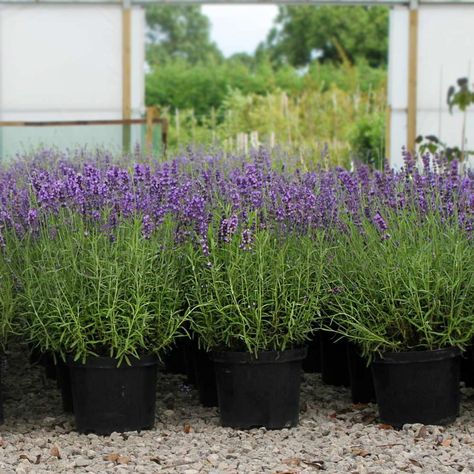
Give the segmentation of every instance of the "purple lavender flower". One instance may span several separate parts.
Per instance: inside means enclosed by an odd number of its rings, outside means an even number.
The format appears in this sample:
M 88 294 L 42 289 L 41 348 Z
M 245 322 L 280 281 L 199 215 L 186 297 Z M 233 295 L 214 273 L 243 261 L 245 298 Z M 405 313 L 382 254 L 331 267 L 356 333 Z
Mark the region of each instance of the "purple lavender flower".
M 373 222 L 378 230 L 382 235 L 382 240 L 387 240 L 390 236 L 386 231 L 388 230 L 388 226 L 380 213 L 380 212 L 377 211 L 375 215 L 373 217 Z
M 236 215 L 232 215 L 229 219 L 226 218 L 222 220 L 219 230 L 219 240 L 226 243 L 230 242 L 232 237 L 235 233 L 237 229 L 238 225 L 238 218 Z
M 31 228 L 32 227 L 34 226 L 36 222 L 38 217 L 38 213 L 36 209 L 30 209 L 28 212 L 27 217 L 27 221 Z
M 207 257 L 210 255 L 209 246 L 207 240 L 208 239 L 200 238 L 199 240 L 199 244 L 204 255 Z
M 144 215 L 142 219 L 142 233 L 143 237 L 147 240 L 150 239 L 152 234 L 155 229 L 155 225 L 149 215 Z
M 246 251 L 250 251 L 252 248 L 253 239 L 252 232 L 251 230 L 247 228 L 242 231 L 241 236 L 241 242 L 239 246 L 242 250 Z

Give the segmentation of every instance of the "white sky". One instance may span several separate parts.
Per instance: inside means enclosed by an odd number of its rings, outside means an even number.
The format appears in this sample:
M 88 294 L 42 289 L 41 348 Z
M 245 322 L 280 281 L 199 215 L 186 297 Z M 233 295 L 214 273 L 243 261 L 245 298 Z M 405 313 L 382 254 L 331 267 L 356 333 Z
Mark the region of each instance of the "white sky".
M 269 31 L 278 12 L 277 6 L 271 5 L 267 6 L 259 5 L 205 5 L 202 9 L 203 13 L 208 16 L 212 24 L 211 37 L 218 45 L 225 56 L 229 56 L 237 52 L 244 52 L 253 53 L 260 42 L 265 39 Z

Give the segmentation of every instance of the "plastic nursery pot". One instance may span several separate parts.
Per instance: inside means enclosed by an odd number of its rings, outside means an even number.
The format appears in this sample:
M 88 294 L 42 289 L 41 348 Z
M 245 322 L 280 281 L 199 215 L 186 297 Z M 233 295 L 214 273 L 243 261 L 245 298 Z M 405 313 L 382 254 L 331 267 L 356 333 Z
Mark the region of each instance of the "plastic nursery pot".
M 185 356 L 184 341 L 178 340 L 169 350 L 169 351 L 164 354 L 163 359 L 164 364 L 166 373 L 175 374 L 185 374 L 187 373 Z
M 149 429 L 154 427 L 157 372 L 157 358 L 153 354 L 137 359 L 130 359 L 130 366 L 125 361 L 117 368 L 117 360 L 109 357 L 89 357 L 84 364 L 79 361 L 68 360 L 70 372 L 76 428 L 79 432 L 106 435 L 114 432 L 119 432 Z
M 474 387 L 474 346 L 470 345 L 466 349 L 462 354 L 461 359 L 461 379 L 465 384 L 466 387 Z
M 32 348 L 30 354 L 29 358 L 30 364 L 35 365 L 40 365 L 44 367 L 46 379 L 56 380 L 57 373 L 53 355 L 51 352 L 42 352 L 36 348 Z
M 308 348 L 307 357 L 303 361 L 302 366 L 304 372 L 311 373 L 317 373 L 321 372 L 321 359 L 320 336 L 320 332 L 314 334 L 308 344 Z
M 195 342 L 189 339 L 187 339 L 183 341 L 184 343 L 184 352 L 185 372 L 187 379 L 188 384 L 195 386 L 197 385 L 197 381 L 196 376 L 197 376 L 195 368 L 195 360 L 197 347 Z
M 321 372 L 322 380 L 325 384 L 337 386 L 344 386 L 348 387 L 350 385 L 350 381 L 347 357 L 347 340 L 339 336 L 325 331 L 321 331 L 320 336 L 321 364 Z
M 357 346 L 349 342 L 347 344 L 347 356 L 350 380 L 351 392 L 351 399 L 354 404 L 364 404 L 374 402 L 376 398 L 371 368 L 367 364 L 366 360 L 363 359 Z
M 387 353 L 373 361 L 372 369 L 380 419 L 384 423 L 400 428 L 407 423 L 417 423 L 437 425 L 444 425 L 454 421 L 459 414 L 460 396 L 459 382 L 460 378 L 460 351 L 456 348 L 448 348 L 430 351 L 417 351 L 397 353 Z
M 195 378 L 193 362 L 194 353 L 192 343 L 189 339 L 182 338 L 178 338 L 168 352 L 164 355 L 163 359 L 166 373 L 186 375 L 188 383 L 192 385 L 196 383 Z
M 70 371 L 69 366 L 60 359 L 59 358 L 56 366 L 58 387 L 60 389 L 61 393 L 63 411 L 67 413 L 74 413 L 73 404 L 73 400 L 71 384 L 70 375 Z
M 292 427 L 298 425 L 301 375 L 301 364 L 306 354 L 306 347 L 282 352 L 272 351 L 266 351 L 258 353 L 258 358 L 247 352 L 214 352 L 211 356 L 215 364 L 218 398 L 222 426 L 243 429 L 248 429 L 256 427 L 265 427 L 269 429 L 279 429 Z
M 193 360 L 194 364 L 195 377 L 199 395 L 199 400 L 202 405 L 206 407 L 214 407 L 218 405 L 216 377 L 214 362 L 211 358 L 209 353 L 196 347 L 194 352 L 194 356 Z
M 3 400 L 3 394 L 1 389 L 2 385 L 1 376 L 1 366 L 0 368 L 0 425 L 4 423 L 4 419 Z M 0 361 L 1 363 L 1 359 Z

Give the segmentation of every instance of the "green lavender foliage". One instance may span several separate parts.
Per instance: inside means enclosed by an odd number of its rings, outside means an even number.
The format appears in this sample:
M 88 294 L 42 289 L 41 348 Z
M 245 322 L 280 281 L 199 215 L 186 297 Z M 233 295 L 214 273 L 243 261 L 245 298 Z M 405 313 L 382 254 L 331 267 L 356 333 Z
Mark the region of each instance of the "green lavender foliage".
M 209 235 L 210 254 L 207 258 L 201 251 L 188 247 L 190 266 L 190 280 L 187 286 L 193 311 L 191 318 L 191 328 L 198 335 L 201 345 L 208 350 L 244 350 L 257 355 L 259 351 L 274 350 L 281 351 L 303 345 L 313 330 L 313 325 L 322 295 L 322 261 L 321 248 L 307 236 L 288 235 L 282 238 L 273 230 L 260 230 L 253 236 L 251 248 L 241 249 L 242 241 L 240 234 L 236 233 L 229 242 L 219 242 L 216 235 Z
M 51 217 L 41 226 L 40 235 L 22 244 L 21 279 L 24 285 L 22 296 L 25 309 L 25 325 L 28 339 L 43 351 L 51 351 L 62 356 L 73 355 L 75 359 L 85 360 L 89 356 L 101 355 L 116 358 L 119 364 L 132 357 L 151 352 L 159 353 L 173 342 L 186 317 L 183 307 L 180 252 L 172 246 L 173 225 L 168 221 L 148 239 L 143 238 L 141 220 L 137 217 L 122 222 L 113 232 L 113 243 L 111 236 L 83 220 L 81 216 L 63 209 L 58 216 Z M 56 231 L 53 239 L 50 234 L 51 228 Z
M 353 224 L 349 225 L 349 232 L 335 236 L 336 243 L 331 252 L 331 264 L 327 266 L 326 281 L 328 291 L 333 293 L 331 304 L 326 307 L 326 317 L 322 325 L 325 329 L 335 331 L 358 344 L 367 358 L 371 359 L 377 354 L 390 351 L 432 350 L 450 346 L 466 347 L 472 340 L 474 332 L 474 243 L 460 230 L 455 222 L 442 222 L 440 216 L 432 215 L 422 219 L 414 213 L 409 212 L 384 216 L 389 225 L 384 235 L 367 219 L 362 223 L 363 233 Z
M 0 252 L 0 347 L 4 347 L 10 334 L 14 331 L 14 324 L 15 299 L 14 281 L 10 267 L 6 259 L 4 254 Z

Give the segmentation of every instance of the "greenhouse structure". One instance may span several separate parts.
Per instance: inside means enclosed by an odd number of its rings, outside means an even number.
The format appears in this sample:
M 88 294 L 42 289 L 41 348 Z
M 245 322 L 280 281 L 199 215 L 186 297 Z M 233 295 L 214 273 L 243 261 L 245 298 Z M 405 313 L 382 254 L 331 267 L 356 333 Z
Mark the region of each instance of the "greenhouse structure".
M 446 100 L 447 89 L 460 77 L 472 79 L 474 52 L 474 3 L 470 0 L 426 0 L 407 2 L 403 0 L 278 0 L 267 2 L 250 0 L 228 1 L 172 0 L 163 1 L 139 0 L 120 2 L 113 0 L 0 0 L 0 149 L 14 151 L 28 140 L 48 140 L 48 133 L 58 145 L 83 141 L 92 146 L 103 140 L 108 146 L 123 144 L 125 132 L 130 135 L 129 140 L 136 141 L 144 128 L 131 122 L 128 131 L 107 121 L 139 119 L 144 117 L 145 20 L 143 6 L 150 3 L 176 4 L 207 3 L 223 4 L 240 3 L 363 5 L 386 5 L 391 7 L 390 13 L 386 153 L 394 168 L 401 165 L 401 151 L 403 147 L 413 150 L 417 135 L 435 135 L 443 142 L 465 149 L 472 148 L 474 141 L 473 112 L 450 112 Z M 23 125 L 28 122 L 58 122 L 98 121 L 98 127 L 72 127 L 58 130 L 55 126 L 38 128 L 32 126 L 25 132 Z

